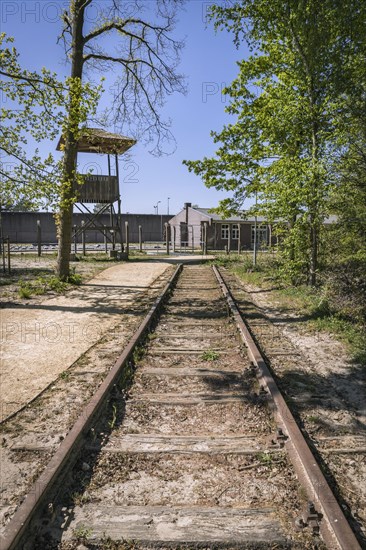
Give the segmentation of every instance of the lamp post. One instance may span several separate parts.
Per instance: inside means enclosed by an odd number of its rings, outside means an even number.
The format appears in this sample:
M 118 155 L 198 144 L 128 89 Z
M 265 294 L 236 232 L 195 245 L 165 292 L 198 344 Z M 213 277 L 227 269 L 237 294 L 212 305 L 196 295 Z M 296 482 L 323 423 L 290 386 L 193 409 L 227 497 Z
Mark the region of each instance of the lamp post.
M 161 224 L 160 231 L 161 241 L 163 238 L 163 218 L 161 213 L 161 221 L 160 226 Z M 156 210 L 156 215 L 158 215 L 158 206 L 161 202 L 162 201 L 157 201 L 157 203 L 154 207 Z
M 167 200 L 167 215 L 169 215 L 169 205 L 170 197 L 168 197 Z

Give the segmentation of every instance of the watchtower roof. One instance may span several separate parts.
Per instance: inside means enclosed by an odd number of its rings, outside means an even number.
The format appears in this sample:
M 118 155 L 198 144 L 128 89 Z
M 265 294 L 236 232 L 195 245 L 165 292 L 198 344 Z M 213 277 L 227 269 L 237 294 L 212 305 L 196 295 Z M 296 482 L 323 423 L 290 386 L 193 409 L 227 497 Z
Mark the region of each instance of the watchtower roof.
M 87 153 L 118 154 L 123 154 L 131 147 L 136 144 L 136 140 L 122 135 L 113 133 L 97 128 L 86 128 L 82 130 L 82 134 L 78 142 L 78 152 Z M 57 145 L 56 150 L 61 151 L 64 147 L 65 141 L 63 136 L 61 136 Z

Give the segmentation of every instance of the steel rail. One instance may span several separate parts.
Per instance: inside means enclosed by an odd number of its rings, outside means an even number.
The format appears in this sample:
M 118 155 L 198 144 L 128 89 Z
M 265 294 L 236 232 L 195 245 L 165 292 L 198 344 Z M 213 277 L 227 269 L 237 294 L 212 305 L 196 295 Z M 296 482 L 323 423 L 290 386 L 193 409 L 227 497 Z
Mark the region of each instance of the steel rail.
M 320 532 L 325 542 L 330 549 L 351 550 L 362 550 L 360 545 L 320 468 L 277 385 L 260 352 L 252 337 L 248 327 L 241 315 L 231 294 L 218 269 L 213 265 L 214 272 L 234 318 L 242 339 L 248 350 L 250 358 L 258 370 L 258 378 L 270 396 L 272 408 L 277 422 L 287 438 L 285 445 L 300 482 L 306 490 L 309 500 L 314 502 L 321 515 L 319 521 Z
M 104 406 L 108 397 L 124 367 L 132 355 L 135 348 L 138 344 L 154 319 L 163 302 L 176 280 L 182 269 L 182 264 L 179 264 L 174 273 L 153 305 L 106 377 L 95 393 L 84 408 L 73 426 L 39 477 L 33 484 L 22 503 L 7 526 L 0 544 L 0 550 L 16 550 L 22 541 L 27 529 L 41 507 L 45 504 L 56 484 L 57 480 L 66 467 L 71 467 L 75 461 L 85 438 L 93 423 Z

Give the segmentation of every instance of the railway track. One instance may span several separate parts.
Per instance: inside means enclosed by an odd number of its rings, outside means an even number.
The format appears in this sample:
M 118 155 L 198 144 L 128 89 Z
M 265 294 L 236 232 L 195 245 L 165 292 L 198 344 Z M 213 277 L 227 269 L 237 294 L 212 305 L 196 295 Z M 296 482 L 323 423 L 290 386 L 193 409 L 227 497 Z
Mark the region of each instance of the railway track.
M 250 336 L 218 271 L 207 266 L 180 267 L 136 333 L 6 527 L 1 549 L 22 548 L 107 548 L 323 548 L 358 549 L 359 545 Z
M 280 390 L 291 404 L 291 409 L 306 436 L 307 440 L 324 471 L 344 510 L 346 510 L 354 530 L 358 533 L 362 545 L 366 548 L 366 430 L 365 372 L 361 364 L 355 366 L 347 360 L 339 346 L 334 348 L 334 342 L 322 333 L 304 335 L 292 327 L 292 319 L 273 309 L 273 303 L 269 303 L 263 294 L 245 284 L 229 270 L 222 268 L 221 273 L 233 296 L 237 305 L 258 345 L 265 356 L 266 362 L 275 374 Z M 326 352 L 331 349 L 331 360 Z M 338 357 L 336 349 L 341 353 Z

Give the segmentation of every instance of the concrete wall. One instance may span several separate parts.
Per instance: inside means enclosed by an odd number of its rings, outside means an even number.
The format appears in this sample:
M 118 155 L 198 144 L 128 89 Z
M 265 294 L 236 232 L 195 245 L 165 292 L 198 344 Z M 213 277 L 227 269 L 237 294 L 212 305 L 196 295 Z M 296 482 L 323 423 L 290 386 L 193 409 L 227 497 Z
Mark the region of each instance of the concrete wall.
M 37 239 L 37 220 L 41 221 L 42 243 L 53 243 L 57 242 L 55 221 L 52 213 L 28 212 L 2 212 L 3 237 L 9 236 L 12 243 L 36 243 Z M 170 220 L 171 216 L 164 215 L 142 214 L 122 214 L 122 230 L 124 235 L 125 220 L 129 222 L 130 242 L 138 242 L 138 226 L 142 225 L 143 237 L 143 241 L 161 241 L 162 237 L 161 226 Z M 91 230 L 86 231 L 86 241 L 95 243 L 99 242 L 103 242 L 103 235 L 93 227 Z M 73 219 L 73 225 L 80 226 L 83 219 L 86 223 L 87 217 L 82 214 L 74 214 Z M 108 226 L 110 225 L 110 219 L 109 214 L 103 214 L 99 217 L 101 223 Z M 78 240 L 81 241 L 81 235 Z

